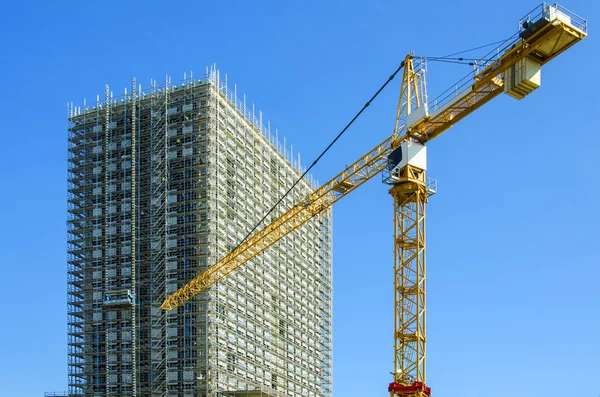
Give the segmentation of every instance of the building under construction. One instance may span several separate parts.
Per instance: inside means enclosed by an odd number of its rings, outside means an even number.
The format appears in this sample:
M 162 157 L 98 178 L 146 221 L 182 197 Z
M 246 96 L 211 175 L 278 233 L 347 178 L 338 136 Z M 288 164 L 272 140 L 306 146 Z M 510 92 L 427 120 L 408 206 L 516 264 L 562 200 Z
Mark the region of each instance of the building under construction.
M 108 91 L 92 105 L 69 106 L 68 129 L 69 155 L 69 243 L 68 276 L 69 396 L 171 396 L 186 397 L 247 396 L 331 396 L 332 344 L 331 303 L 332 229 L 330 212 L 316 217 L 246 265 L 174 311 L 164 311 L 159 307 L 165 298 L 236 247 L 301 174 L 303 166 L 262 122 L 221 80 L 213 68 L 201 79 L 186 78 L 178 84 L 153 82 L 145 91 L 133 81 L 131 90 L 118 98 Z M 308 177 L 265 220 L 261 228 L 315 188 L 316 183 Z

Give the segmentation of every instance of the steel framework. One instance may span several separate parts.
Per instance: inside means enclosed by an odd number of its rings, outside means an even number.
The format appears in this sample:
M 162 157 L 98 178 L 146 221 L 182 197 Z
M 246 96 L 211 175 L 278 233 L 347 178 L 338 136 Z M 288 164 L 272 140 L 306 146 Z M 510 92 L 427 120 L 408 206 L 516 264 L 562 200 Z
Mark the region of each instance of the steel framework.
M 395 293 L 394 368 L 394 381 L 390 387 L 391 396 L 406 394 L 406 386 L 412 387 L 417 381 L 426 384 L 426 264 L 425 251 L 426 247 L 425 212 L 426 205 L 430 192 L 427 188 L 424 170 L 409 165 L 401 170 L 398 181 L 390 190 L 394 203 L 394 289 Z
M 434 192 L 428 188 L 425 169 L 408 164 L 398 169 L 388 169 L 388 175 L 384 174 L 384 182 L 393 185 L 389 192 L 393 198 L 394 210 L 394 335 L 394 380 L 388 388 L 392 396 L 420 393 L 426 394 L 428 390 L 426 386 L 426 286 L 425 280 L 426 270 L 425 243 L 426 239 L 425 227 L 426 223 L 425 208 L 429 195 Z M 405 66 L 401 85 L 394 136 L 398 135 L 407 124 L 411 113 L 427 106 L 426 75 L 426 65 L 424 60 L 414 61 L 411 54 L 404 61 Z M 417 381 L 422 387 L 416 389 Z M 413 140 L 409 134 L 408 141 Z
M 225 255 L 213 265 L 168 297 L 162 304 L 162 309 L 169 310 L 177 308 L 261 253 L 280 239 L 332 205 L 381 171 L 387 170 L 387 157 L 404 142 L 413 142 L 423 144 L 435 138 L 502 92 L 504 81 L 509 70 L 527 57 L 533 58 L 538 65 L 543 65 L 587 36 L 587 22 L 557 5 L 551 6 L 544 3 L 541 7 L 541 14 L 527 16 L 520 32 L 505 41 L 485 63 L 483 70 L 476 69 L 434 101 L 431 115 L 426 108 L 419 118 L 408 121 L 408 116 L 422 105 L 427 103 L 424 68 L 415 69 L 412 55 L 406 57 L 395 129 L 392 135 L 320 188 L 308 195 L 271 223 Z M 430 389 L 426 386 L 425 277 L 425 205 L 431 192 L 428 188 L 424 169 L 409 165 L 397 171 L 397 175 L 384 175 L 384 179 L 395 186 L 389 192 L 394 197 L 395 229 L 395 327 L 394 380 L 388 387 L 391 396 L 414 395 L 430 395 Z

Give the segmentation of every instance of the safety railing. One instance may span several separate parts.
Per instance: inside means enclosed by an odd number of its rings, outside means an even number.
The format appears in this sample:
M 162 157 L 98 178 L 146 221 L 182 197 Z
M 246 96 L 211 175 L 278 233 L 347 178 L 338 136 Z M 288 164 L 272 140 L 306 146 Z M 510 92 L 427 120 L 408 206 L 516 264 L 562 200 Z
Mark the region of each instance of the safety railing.
M 519 31 L 522 32 L 529 28 L 530 24 L 538 21 L 544 19 L 550 22 L 557 20 L 567 23 L 587 34 L 587 21 L 578 15 L 557 3 L 549 4 L 544 2 L 526 14 L 519 21 Z

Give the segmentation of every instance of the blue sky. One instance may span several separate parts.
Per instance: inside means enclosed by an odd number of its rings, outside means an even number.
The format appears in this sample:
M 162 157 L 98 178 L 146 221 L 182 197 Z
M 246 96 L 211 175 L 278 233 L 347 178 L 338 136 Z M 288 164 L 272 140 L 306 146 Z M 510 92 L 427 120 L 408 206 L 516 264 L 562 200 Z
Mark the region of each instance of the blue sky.
M 66 103 L 94 99 L 108 82 L 116 94 L 130 86 L 133 75 L 145 86 L 152 77 L 161 80 L 167 73 L 177 80 L 192 69 L 197 76 L 212 62 L 257 106 L 307 163 L 312 161 L 412 49 L 418 55 L 439 56 L 507 38 L 515 32 L 519 18 L 539 3 L 510 0 L 501 3 L 468 1 L 432 4 L 379 0 L 364 2 L 334 0 L 327 2 L 178 2 L 12 2 L 4 6 L 0 34 L 2 75 L 0 165 L 4 173 L 0 187 L 0 262 L 4 301 L 0 331 L 0 396 L 41 396 L 43 391 L 66 390 Z M 594 34 L 600 8 L 594 1 L 570 0 L 563 4 L 590 21 L 592 36 L 543 68 L 541 89 L 519 102 L 503 94 L 429 144 L 429 175 L 438 179 L 439 192 L 428 205 L 428 381 L 436 397 L 504 396 L 515 391 L 532 396 L 562 396 L 566 388 L 584 396 L 600 396 L 600 288 L 598 151 L 600 140 L 597 66 L 600 47 Z M 338 396 L 386 396 L 393 358 L 392 200 L 378 176 L 334 207 L 334 394 Z M 393 132 L 399 79 L 382 94 L 313 172 L 324 182 Z M 430 63 L 428 79 L 431 98 L 469 71 L 468 66 Z

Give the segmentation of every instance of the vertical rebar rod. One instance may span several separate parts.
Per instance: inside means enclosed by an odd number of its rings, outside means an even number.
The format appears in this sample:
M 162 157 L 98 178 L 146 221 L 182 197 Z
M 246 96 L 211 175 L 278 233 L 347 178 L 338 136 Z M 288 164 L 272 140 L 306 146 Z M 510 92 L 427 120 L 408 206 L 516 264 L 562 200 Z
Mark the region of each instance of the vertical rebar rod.
M 131 201 L 131 269 L 132 319 L 132 396 L 137 397 L 137 378 L 138 374 L 137 365 L 137 312 L 138 308 L 137 301 L 137 137 L 136 120 L 137 116 L 136 95 L 136 80 L 134 76 L 132 80 L 131 107 Z
M 109 85 L 105 86 L 104 143 L 104 152 L 105 156 L 104 161 L 104 243 L 103 251 L 104 263 L 104 293 L 108 293 L 109 279 L 109 273 L 107 267 L 109 260 L 108 254 L 109 246 L 109 217 L 108 210 L 110 197 L 109 192 L 110 171 L 109 170 L 110 148 L 109 146 L 110 134 L 109 130 L 110 126 L 110 96 Z M 109 370 L 109 342 L 107 333 L 107 329 L 105 326 L 105 386 L 106 394 L 109 394 L 108 378 Z M 102 297 L 104 301 L 106 295 Z M 101 312 L 105 312 L 102 308 Z

